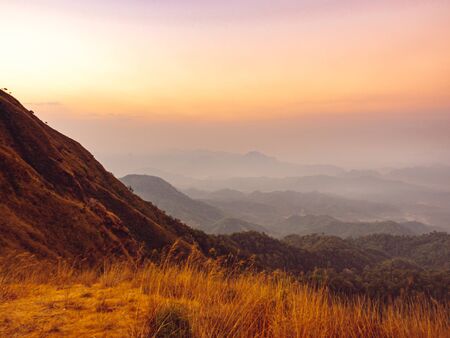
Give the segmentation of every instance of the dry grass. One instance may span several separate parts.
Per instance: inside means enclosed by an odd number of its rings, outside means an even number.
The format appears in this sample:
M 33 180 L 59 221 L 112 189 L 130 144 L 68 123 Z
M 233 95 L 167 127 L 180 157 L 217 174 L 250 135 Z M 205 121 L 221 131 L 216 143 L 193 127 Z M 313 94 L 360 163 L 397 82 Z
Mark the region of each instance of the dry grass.
M 35 262 L 27 256 L 3 258 L 0 262 L 0 337 L 58 337 L 62 336 L 83 337 L 148 337 L 449 337 L 448 307 L 422 299 L 406 300 L 389 305 L 383 305 L 361 298 L 345 301 L 332 296 L 325 290 L 317 290 L 300 284 L 283 274 L 268 275 L 251 273 L 233 274 L 218 267 L 212 262 L 198 262 L 195 257 L 182 264 L 171 263 L 168 259 L 162 264 L 147 263 L 138 265 L 125 262 L 106 263 L 97 269 L 77 269 L 66 264 L 49 265 Z

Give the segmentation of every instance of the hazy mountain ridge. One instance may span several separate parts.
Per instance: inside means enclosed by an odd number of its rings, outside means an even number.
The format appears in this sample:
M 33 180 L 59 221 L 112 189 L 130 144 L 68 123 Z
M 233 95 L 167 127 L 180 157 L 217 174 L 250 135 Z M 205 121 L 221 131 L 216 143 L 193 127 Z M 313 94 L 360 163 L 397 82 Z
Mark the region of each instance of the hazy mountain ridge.
M 120 179 L 122 182 L 133 189 L 133 191 L 146 201 L 150 201 L 172 216 L 195 228 L 197 228 L 211 234 L 228 234 L 247 231 L 256 231 L 270 233 L 267 229 L 260 225 L 256 224 L 232 217 L 222 210 L 211 205 L 198 200 L 192 199 L 175 188 L 169 183 L 158 177 L 146 175 L 128 175 Z
M 392 221 L 364 222 L 348 222 L 339 220 L 329 216 L 320 216 L 306 215 L 306 216 L 292 215 L 275 226 L 278 232 L 285 235 L 293 234 L 304 235 L 315 233 L 336 236 L 343 238 L 350 237 L 359 237 L 381 233 L 393 235 L 418 235 L 431 232 L 436 229 L 417 222 L 413 222 L 399 223 Z
M 210 205 L 190 198 L 175 188 L 169 183 L 158 177 L 145 175 L 128 175 L 120 179 L 125 184 L 133 188 L 134 192 L 146 201 L 150 201 L 172 216 L 179 219 L 193 227 L 201 229 L 205 231 L 211 231 L 215 223 L 226 216 L 221 210 Z
M 162 172 L 173 177 L 180 176 L 189 177 L 193 180 L 212 178 L 228 178 L 238 176 L 251 177 L 260 176 L 277 177 L 310 175 L 316 173 L 328 175 L 338 175 L 344 173 L 344 170 L 336 166 L 330 165 L 304 165 L 280 161 L 276 158 L 262 153 L 258 151 L 251 151 L 244 154 L 205 150 L 180 150 L 156 154 L 150 154 L 143 160 L 150 164 L 146 167 L 136 168 L 135 171 L 142 174 L 158 175 Z M 180 183 L 173 181 L 176 184 Z
M 212 196 L 206 196 L 199 191 L 218 191 L 223 190 L 250 193 L 256 191 L 269 192 L 290 190 L 305 193 L 317 192 L 329 195 L 333 195 L 355 200 L 362 200 L 381 204 L 392 209 L 386 212 L 382 210 L 367 217 L 360 218 L 349 215 L 340 215 L 325 211 L 319 214 L 328 214 L 348 220 L 375 220 L 416 221 L 437 226 L 450 231 L 450 192 L 447 188 L 447 179 L 450 175 L 450 167 L 441 165 L 425 167 L 370 169 L 346 170 L 332 166 L 298 165 L 279 161 L 273 157 L 255 151 L 244 155 L 203 150 L 201 151 L 176 151 L 164 154 L 156 158 L 153 164 L 162 163 L 165 170 L 152 169 L 148 171 L 169 181 L 179 189 L 186 192 L 194 198 L 207 201 Z M 256 217 L 251 217 L 252 209 L 258 209 L 259 205 L 249 205 L 246 200 L 248 212 L 244 219 L 250 222 L 262 224 L 273 223 L 274 219 L 268 212 L 266 219 L 262 221 Z M 229 211 L 236 208 L 232 205 L 222 205 L 222 209 Z M 171 174 L 170 170 L 177 169 L 178 174 Z M 275 167 L 285 169 L 276 172 Z M 226 204 L 232 204 L 229 198 Z
M 308 214 L 317 215 L 327 215 L 350 221 L 354 221 L 365 220 L 369 221 L 385 219 L 399 215 L 402 212 L 396 207 L 386 204 L 346 198 L 339 196 L 315 192 L 306 193 L 291 191 L 282 191 L 264 192 L 258 191 L 250 193 L 244 193 L 237 191 L 227 190 L 223 190 L 212 192 L 188 190 L 187 193 L 193 193 L 194 196 L 201 196 L 202 200 L 223 210 L 229 213 L 247 220 L 262 224 L 273 224 L 292 215 L 304 215 Z
M 152 202 L 172 216 L 180 219 L 187 224 L 213 234 L 227 234 L 246 231 L 255 231 L 267 233 L 277 237 L 292 234 L 304 235 L 314 233 L 321 233 L 343 237 L 357 237 L 377 233 L 386 233 L 396 235 L 410 235 L 430 232 L 436 229 L 418 222 L 400 223 L 389 220 L 373 222 L 350 221 L 349 218 L 357 219 L 363 217 L 380 217 L 382 213 L 393 209 L 388 206 L 371 202 L 346 199 L 339 197 L 316 193 L 300 193 L 291 191 L 266 193 L 258 192 L 247 194 L 227 189 L 209 193 L 196 190 L 190 191 L 198 196 L 211 197 L 206 202 L 192 199 L 175 188 L 167 182 L 158 177 L 143 175 L 128 175 L 121 180 L 142 198 Z M 335 214 L 337 210 L 346 221 L 339 220 L 323 213 Z
M 209 180 L 197 181 L 195 185 L 182 189 L 187 192 L 199 197 L 203 194 L 201 199 L 207 201 L 209 197 L 207 192 L 225 190 L 234 190 L 248 194 L 258 190 L 263 194 L 272 194 L 279 190 L 280 194 L 290 190 L 292 194 L 297 193 L 310 194 L 312 200 L 318 199 L 311 193 L 317 193 L 321 196 L 327 195 L 342 199 L 365 201 L 360 203 L 361 209 L 355 213 L 355 217 L 340 214 L 342 210 L 323 211 L 319 214 L 325 214 L 350 220 L 382 220 L 392 219 L 396 221 L 417 221 L 450 230 L 450 192 L 434 189 L 427 187 L 405 183 L 397 180 L 389 180 L 376 176 L 351 176 L 343 177 L 319 176 L 276 178 L 261 177 L 245 178 L 235 178 L 224 180 Z M 233 198 L 215 198 L 214 205 L 229 203 Z M 241 200 L 248 204 L 248 199 L 242 198 L 235 194 L 233 200 Z M 253 222 L 261 222 L 256 219 L 247 219 Z M 317 214 L 316 210 L 305 213 Z M 366 215 L 362 215 L 361 210 L 366 210 Z M 287 206 L 292 203 L 290 201 L 286 201 Z M 311 204 L 305 200 L 306 205 Z

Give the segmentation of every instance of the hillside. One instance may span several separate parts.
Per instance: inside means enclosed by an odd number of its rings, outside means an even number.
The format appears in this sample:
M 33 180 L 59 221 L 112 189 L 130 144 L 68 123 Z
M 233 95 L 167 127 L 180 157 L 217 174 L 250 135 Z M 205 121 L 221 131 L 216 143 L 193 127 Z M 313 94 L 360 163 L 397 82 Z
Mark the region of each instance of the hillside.
M 124 255 L 134 255 L 141 249 L 148 252 L 171 244 L 181 236 L 186 239 L 180 242 L 186 247 L 194 234 L 189 228 L 168 217 L 152 204 L 144 201 L 132 193 L 117 179 L 103 168 L 88 151 L 75 141 L 59 133 L 41 121 L 10 95 L 0 90 L 0 214 L 0 255 L 10 250 L 27 251 L 43 257 L 86 257 L 96 258 L 113 253 Z
M 209 233 L 215 225 L 214 224 L 225 216 L 222 211 L 214 207 L 200 201 L 194 200 L 176 189 L 170 184 L 159 177 L 144 175 L 128 175 L 120 179 L 124 184 L 132 188 L 135 193 L 143 199 L 151 202 L 161 209 L 165 211 L 170 215 L 193 227 L 198 228 Z

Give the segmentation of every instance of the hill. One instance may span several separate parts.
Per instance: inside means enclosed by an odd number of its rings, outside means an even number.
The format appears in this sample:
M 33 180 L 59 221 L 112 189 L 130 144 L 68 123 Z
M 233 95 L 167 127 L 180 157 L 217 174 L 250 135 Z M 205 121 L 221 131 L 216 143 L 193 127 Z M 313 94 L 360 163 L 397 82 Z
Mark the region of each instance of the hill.
M 139 251 L 149 252 L 153 249 L 160 249 L 175 242 L 182 236 L 181 246 L 188 248 L 196 235 L 191 229 L 169 217 L 152 204 L 144 201 L 132 193 L 117 179 L 103 168 L 88 151 L 78 143 L 54 130 L 21 105 L 16 99 L 0 90 L 0 215 L 0 255 L 9 250 L 26 251 L 45 257 L 79 257 L 96 259 L 112 253 L 134 256 Z
M 146 201 L 150 201 L 158 207 L 174 217 L 193 227 L 209 232 L 215 227 L 216 222 L 225 217 L 224 213 L 220 210 L 203 202 L 192 199 L 183 193 L 179 191 L 170 184 L 159 177 L 144 175 L 128 175 L 120 179 L 124 184 L 132 188 L 136 194 Z

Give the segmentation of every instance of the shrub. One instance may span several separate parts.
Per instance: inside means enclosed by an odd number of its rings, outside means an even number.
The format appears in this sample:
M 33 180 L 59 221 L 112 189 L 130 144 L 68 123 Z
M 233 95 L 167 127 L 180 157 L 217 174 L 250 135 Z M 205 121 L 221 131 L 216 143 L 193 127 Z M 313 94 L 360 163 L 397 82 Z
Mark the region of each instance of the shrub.
M 173 304 L 169 304 L 158 310 L 153 318 L 149 320 L 149 331 L 147 337 L 164 338 L 188 338 L 193 337 L 191 327 L 184 308 L 179 305 Z

